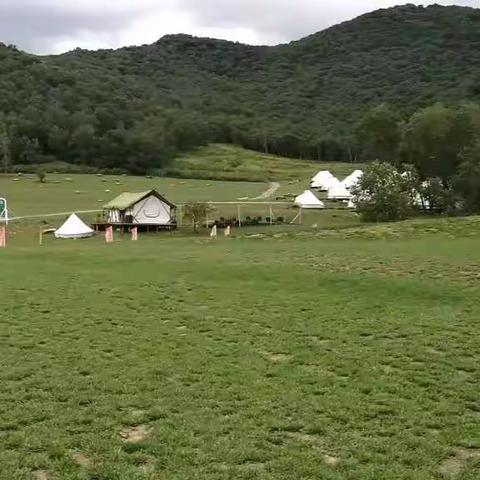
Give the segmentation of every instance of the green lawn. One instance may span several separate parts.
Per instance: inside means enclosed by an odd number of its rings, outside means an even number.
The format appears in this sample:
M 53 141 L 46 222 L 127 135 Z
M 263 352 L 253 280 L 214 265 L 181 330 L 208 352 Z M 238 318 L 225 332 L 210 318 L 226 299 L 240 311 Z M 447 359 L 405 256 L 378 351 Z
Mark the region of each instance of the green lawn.
M 101 209 L 102 205 L 124 191 L 143 191 L 154 188 L 164 195 L 173 202 L 185 202 L 189 200 L 206 201 L 236 201 L 240 198 L 257 196 L 268 189 L 268 183 L 192 180 L 165 178 L 155 178 L 149 179 L 144 177 L 124 176 L 115 177 L 109 176 L 48 174 L 46 184 L 39 183 L 35 175 L 13 176 L 0 176 L 0 196 L 6 196 L 9 203 L 9 208 L 15 216 L 30 215 L 80 210 Z
M 480 220 L 411 221 L 392 226 L 357 228 L 329 234 L 315 230 L 281 237 L 210 239 L 174 234 L 143 236 L 135 244 L 126 237 L 107 247 L 101 238 L 75 241 L 48 240 L 42 248 L 13 238 L 8 249 L 0 252 L 2 316 L 0 331 L 0 479 L 124 480 L 139 479 L 275 479 L 382 480 L 479 479 L 480 467 L 479 403 L 478 398 L 480 349 L 479 324 Z

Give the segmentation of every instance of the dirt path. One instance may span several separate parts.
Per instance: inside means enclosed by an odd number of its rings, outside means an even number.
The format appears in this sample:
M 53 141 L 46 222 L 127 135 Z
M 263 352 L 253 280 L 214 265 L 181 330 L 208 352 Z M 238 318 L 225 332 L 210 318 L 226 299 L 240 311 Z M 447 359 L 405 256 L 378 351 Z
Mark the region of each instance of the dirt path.
M 249 199 L 251 200 L 262 200 L 271 198 L 281 186 L 279 183 L 275 182 L 271 182 L 268 189 L 265 191 L 260 195 L 254 198 Z

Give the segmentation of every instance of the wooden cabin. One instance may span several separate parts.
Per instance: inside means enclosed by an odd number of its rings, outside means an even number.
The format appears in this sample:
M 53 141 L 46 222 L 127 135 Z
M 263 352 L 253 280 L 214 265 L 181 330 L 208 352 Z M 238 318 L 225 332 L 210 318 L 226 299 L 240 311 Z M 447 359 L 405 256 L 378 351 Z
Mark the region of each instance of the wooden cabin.
M 155 190 L 151 190 L 137 193 L 125 192 L 103 206 L 103 219 L 96 224 L 98 230 L 103 226 L 136 227 L 147 230 L 170 230 L 176 228 L 175 205 L 165 198 Z

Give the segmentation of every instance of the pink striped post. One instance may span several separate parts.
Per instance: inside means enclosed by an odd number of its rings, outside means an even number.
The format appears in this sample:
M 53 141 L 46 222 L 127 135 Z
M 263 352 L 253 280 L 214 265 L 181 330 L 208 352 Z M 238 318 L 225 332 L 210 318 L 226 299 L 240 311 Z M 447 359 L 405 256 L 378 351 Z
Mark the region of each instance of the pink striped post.
M 113 228 L 114 227 L 110 226 L 106 228 L 105 233 L 105 239 L 107 243 L 109 243 L 113 242 Z
M 6 248 L 6 228 L 7 227 L 4 226 L 0 227 L 0 248 Z
M 138 239 L 138 229 L 137 227 L 133 227 L 132 229 L 131 227 L 131 237 L 132 241 L 137 241 Z

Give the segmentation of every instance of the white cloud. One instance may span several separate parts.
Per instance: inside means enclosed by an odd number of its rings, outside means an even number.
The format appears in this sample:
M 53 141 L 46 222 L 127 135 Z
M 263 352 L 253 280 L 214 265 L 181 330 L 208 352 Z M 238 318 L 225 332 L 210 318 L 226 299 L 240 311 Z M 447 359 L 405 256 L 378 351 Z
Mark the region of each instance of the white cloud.
M 189 33 L 194 35 L 221 38 L 255 44 L 273 44 L 294 40 L 365 12 L 398 4 L 400 0 L 201 0 L 5 0 L 0 0 L 0 40 L 6 43 L 13 43 L 28 51 L 39 53 L 57 53 L 79 46 L 83 48 L 111 48 L 134 44 L 151 43 L 167 33 Z M 416 1 L 420 4 L 442 3 L 475 6 L 479 0 L 450 1 Z

